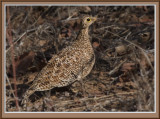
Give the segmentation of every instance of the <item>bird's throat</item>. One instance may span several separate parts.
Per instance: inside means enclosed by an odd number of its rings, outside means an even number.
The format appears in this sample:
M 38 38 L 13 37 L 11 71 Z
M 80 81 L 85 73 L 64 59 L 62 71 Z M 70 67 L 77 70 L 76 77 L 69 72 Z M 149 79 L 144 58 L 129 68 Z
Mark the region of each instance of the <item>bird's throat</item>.
M 86 41 L 84 42 L 89 41 L 89 39 L 88 28 L 83 29 L 81 30 L 79 36 L 78 34 L 78 38 L 80 42 L 82 42 Z

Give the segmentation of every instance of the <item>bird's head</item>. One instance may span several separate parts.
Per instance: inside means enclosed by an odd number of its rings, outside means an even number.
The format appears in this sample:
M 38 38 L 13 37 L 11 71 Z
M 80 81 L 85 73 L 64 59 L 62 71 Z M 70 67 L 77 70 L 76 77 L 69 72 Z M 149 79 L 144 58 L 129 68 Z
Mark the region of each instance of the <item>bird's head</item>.
M 82 23 L 82 27 L 85 28 L 89 27 L 89 26 L 97 20 L 97 17 L 86 16 L 84 17 L 83 18 Z

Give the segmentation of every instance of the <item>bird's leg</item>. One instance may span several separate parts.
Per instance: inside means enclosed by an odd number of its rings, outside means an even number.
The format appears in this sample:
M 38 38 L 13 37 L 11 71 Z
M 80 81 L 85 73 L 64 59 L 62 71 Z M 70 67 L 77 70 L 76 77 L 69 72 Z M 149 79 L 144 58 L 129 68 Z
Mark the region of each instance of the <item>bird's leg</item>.
M 28 98 L 24 98 L 21 103 L 23 105 L 22 108 L 24 111 L 27 111 L 27 106 Z
M 23 106 L 23 110 L 26 111 L 27 111 L 27 103 L 30 95 L 31 95 L 36 91 L 34 90 L 28 89 L 25 94 L 24 93 L 23 99 L 21 103 Z
M 80 80 L 81 86 L 83 93 L 82 93 L 85 98 L 86 96 L 86 95 L 84 83 L 83 79 Z
M 45 91 L 46 98 L 47 96 L 48 98 L 51 97 L 51 90 L 49 90 Z
M 83 79 L 80 80 L 82 90 L 83 92 L 83 96 L 86 97 L 86 95 L 84 83 Z M 85 68 L 83 64 L 81 71 L 82 69 L 81 74 L 83 74 Z

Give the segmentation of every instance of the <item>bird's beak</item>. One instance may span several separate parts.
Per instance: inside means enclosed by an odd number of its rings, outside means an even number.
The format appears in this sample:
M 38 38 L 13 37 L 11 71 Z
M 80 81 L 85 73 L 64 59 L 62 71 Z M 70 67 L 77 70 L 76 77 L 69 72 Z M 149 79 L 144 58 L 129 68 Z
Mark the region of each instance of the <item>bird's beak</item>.
M 91 20 L 96 21 L 97 20 L 97 16 L 91 18 L 93 19 Z

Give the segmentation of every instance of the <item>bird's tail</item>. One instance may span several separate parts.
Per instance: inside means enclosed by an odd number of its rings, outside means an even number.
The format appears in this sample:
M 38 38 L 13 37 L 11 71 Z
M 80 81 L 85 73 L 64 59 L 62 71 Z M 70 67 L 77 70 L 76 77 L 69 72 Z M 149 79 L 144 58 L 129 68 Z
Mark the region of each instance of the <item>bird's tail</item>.
M 27 110 L 27 103 L 29 96 L 33 94 L 33 93 L 36 91 L 32 89 L 28 89 L 23 96 L 22 103 L 21 103 L 23 106 L 23 110 L 27 111 L 25 110 Z

